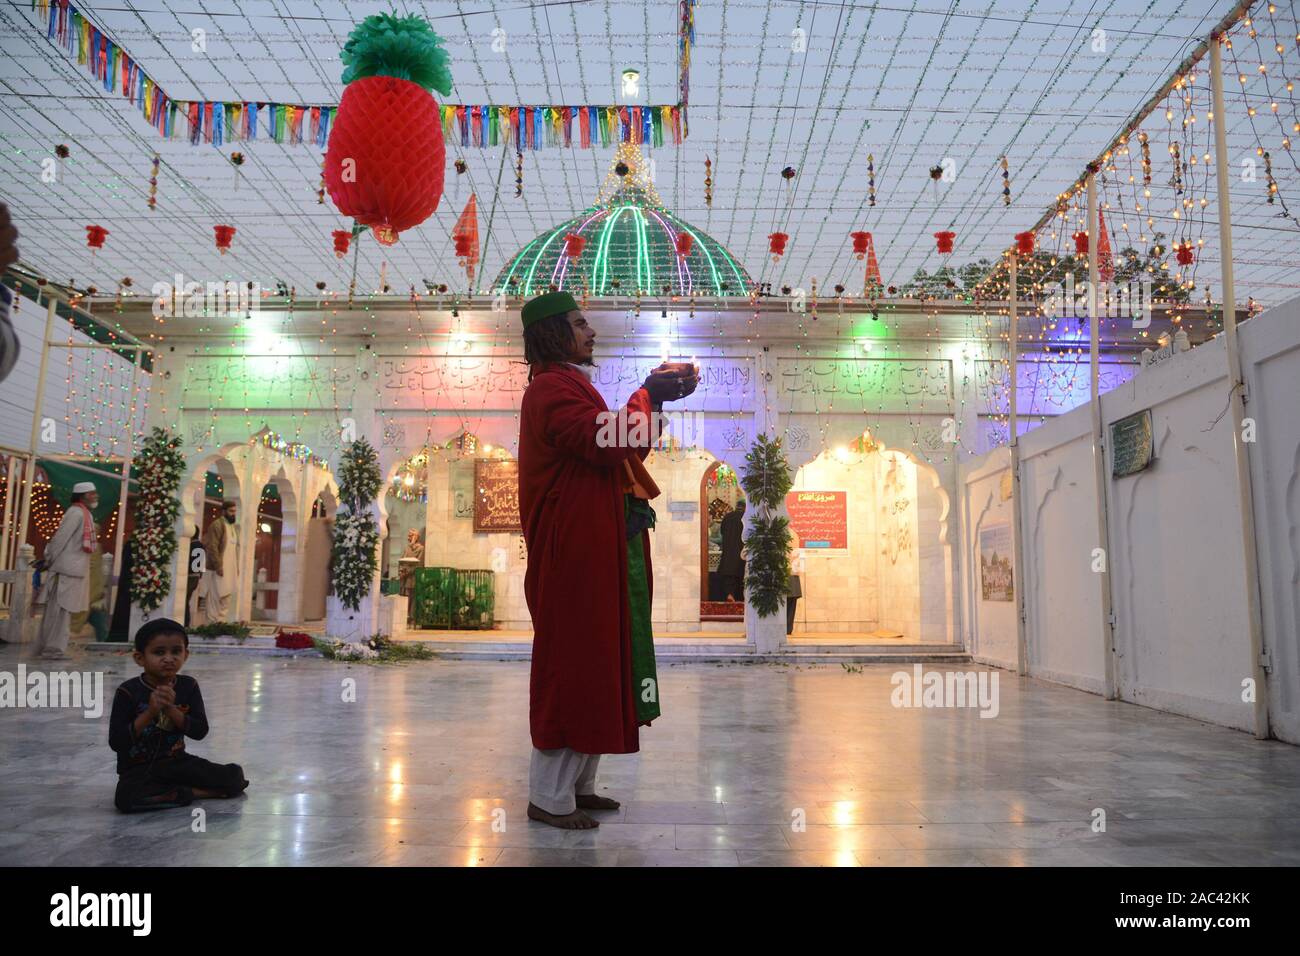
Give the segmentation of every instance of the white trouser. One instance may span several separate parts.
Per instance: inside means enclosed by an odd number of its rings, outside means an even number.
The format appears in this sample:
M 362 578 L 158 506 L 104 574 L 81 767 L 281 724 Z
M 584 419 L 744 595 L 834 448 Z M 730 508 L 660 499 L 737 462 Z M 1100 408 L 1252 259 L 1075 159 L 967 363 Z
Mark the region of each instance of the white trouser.
M 60 606 L 56 600 L 52 599 L 47 602 L 38 633 L 36 652 L 45 655 L 65 654 L 68 646 L 72 613 Z
M 576 810 L 575 794 L 589 795 L 595 793 L 595 781 L 600 755 L 583 754 L 569 748 L 542 750 L 533 748 L 530 765 L 530 803 L 553 815 L 566 815 Z
M 206 571 L 203 582 L 204 611 L 205 623 L 229 622 L 231 613 L 231 598 L 234 591 L 228 591 L 224 594 L 221 593 L 222 579 L 212 571 Z

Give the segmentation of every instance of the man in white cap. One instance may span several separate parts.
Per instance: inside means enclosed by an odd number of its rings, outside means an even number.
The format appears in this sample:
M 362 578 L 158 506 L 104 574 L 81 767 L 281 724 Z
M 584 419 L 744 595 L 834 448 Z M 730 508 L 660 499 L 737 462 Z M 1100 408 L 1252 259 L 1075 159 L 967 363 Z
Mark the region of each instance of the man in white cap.
M 202 536 L 202 544 L 205 554 L 205 568 L 197 590 L 198 595 L 203 598 L 205 623 L 231 621 L 231 596 L 235 589 L 238 571 L 238 547 L 236 523 L 237 515 L 237 502 L 228 499 L 223 503 L 221 516 L 210 523 Z
M 42 572 L 41 600 L 46 608 L 39 630 L 36 652 L 47 659 L 66 659 L 71 619 L 73 614 L 87 611 L 90 604 L 90 563 L 99 553 L 98 536 L 92 513 L 99 500 L 95 484 L 85 480 L 74 485 L 70 504 L 36 567 Z

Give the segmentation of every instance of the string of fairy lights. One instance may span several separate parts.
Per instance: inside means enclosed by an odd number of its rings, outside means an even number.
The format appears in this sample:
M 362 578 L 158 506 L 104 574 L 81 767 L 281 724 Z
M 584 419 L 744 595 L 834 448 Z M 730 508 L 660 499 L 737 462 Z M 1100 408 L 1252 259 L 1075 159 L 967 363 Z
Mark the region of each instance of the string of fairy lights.
M 1017 116 L 1020 127 L 1004 142 L 1004 128 L 980 120 L 978 110 L 965 110 L 957 120 L 937 109 L 922 110 L 916 103 L 924 91 L 941 101 L 956 97 L 965 87 L 977 35 L 960 36 L 961 20 L 946 18 L 936 27 L 897 33 L 883 72 L 905 62 L 923 38 L 932 44 L 920 72 L 955 38 L 968 40 L 943 86 L 927 92 L 914 84 L 876 84 L 866 110 L 891 111 L 892 132 L 886 123 L 852 122 L 843 138 L 826 137 L 827 151 L 815 135 L 793 146 L 796 123 L 805 122 L 816 128 L 821 116 L 839 117 L 853 106 L 854 81 L 837 79 L 846 71 L 851 78 L 860 72 L 868 37 L 883 13 L 875 7 L 822 13 L 823 32 L 817 33 L 817 9 L 801 9 L 791 22 L 820 44 L 823 59 L 775 56 L 745 30 L 725 30 L 695 53 L 697 64 L 714 54 L 719 57 L 714 115 L 707 113 L 712 91 L 697 81 L 701 105 L 695 116 L 697 130 L 716 125 L 710 150 L 707 133 L 676 151 L 683 159 L 670 170 L 673 192 L 702 214 L 709 232 L 715 225 L 753 264 L 760 265 L 759 281 L 770 279 L 777 291 L 808 287 L 810 310 L 791 314 L 797 362 L 853 354 L 861 347 L 862 303 L 845 320 L 832 315 L 831 303 L 841 307 L 845 297 L 831 288 L 854 286 L 841 269 L 837 261 L 845 255 L 848 231 L 842 229 L 835 260 L 817 259 L 822 235 L 833 236 L 839 217 L 859 200 L 853 224 L 870 226 L 880 237 L 879 247 L 894 259 L 887 265 L 903 282 L 909 264 L 951 264 L 951 259 L 931 247 L 930 225 L 955 231 L 960 249 L 976 252 L 1005 246 L 1007 225 L 1042 197 L 1042 181 L 1070 155 L 1060 152 L 1060 124 L 1040 122 L 1046 110 L 1037 109 L 1047 92 L 1064 83 L 1077 49 L 1063 67 L 1031 69 L 1025 75 L 1045 77 L 1051 83 L 1030 109 Z M 446 335 L 426 331 L 423 300 L 415 288 L 426 283 L 430 263 L 450 285 L 458 280 L 447 225 L 441 216 L 430 229 L 417 231 L 410 246 L 394 253 L 358 241 L 356 253 L 366 255 L 362 286 L 379 278 L 371 293 L 361 292 L 352 310 L 345 309 L 341 282 L 348 268 L 322 244 L 322 223 L 329 213 L 312 210 L 319 177 L 318 161 L 285 144 L 258 145 L 261 163 L 288 175 L 248 175 L 241 180 L 240 215 L 223 217 L 238 222 L 248 243 L 243 256 L 272 252 L 280 242 L 289 242 L 296 252 L 320 245 L 326 269 L 316 265 L 314 250 L 299 261 L 312 262 L 312 273 L 286 274 L 288 288 L 307 288 L 302 275 L 327 275 L 336 281 L 325 304 L 302 309 L 292 303 L 280 312 L 279 338 L 304 345 L 312 339 L 330 355 L 328 382 L 318 368 L 317 354 L 287 352 L 274 358 L 286 367 L 301 364 L 314 405 L 295 396 L 301 406 L 286 431 L 296 443 L 302 441 L 312 413 L 332 414 L 336 424 L 357 401 L 359 389 L 373 388 L 375 404 L 395 423 L 416 411 L 383 394 L 373 366 L 384 358 L 371 350 L 338 345 L 334 340 L 343 332 L 381 342 L 376 314 L 405 288 L 410 288 L 408 339 L 400 348 L 408 354 L 412 338 L 420 343 L 419 354 L 445 369 L 467 358 L 461 343 L 470 341 L 490 357 L 519 346 L 513 325 L 500 326 L 506 313 L 498 312 L 490 329 L 456 315 Z M 1212 295 L 1215 276 L 1214 229 L 1208 83 L 1202 66 L 1179 82 L 1145 124 L 1099 164 L 1098 171 L 1099 204 L 1111 237 L 1114 264 L 1131 272 L 1139 268 L 1157 281 L 1155 289 L 1186 305 Z M 1294 189 L 1300 169 L 1291 150 L 1291 137 L 1300 131 L 1291 79 L 1296 64 L 1287 62 L 1300 51 L 1300 30 L 1293 15 L 1270 3 L 1232 30 L 1233 45 L 1224 57 L 1240 80 L 1228 107 L 1234 145 L 1249 141 L 1258 166 L 1254 200 L 1235 207 L 1238 185 L 1234 184 L 1234 224 L 1242 218 L 1239 285 L 1249 289 L 1253 280 L 1274 292 L 1295 287 L 1280 276 L 1286 266 L 1265 253 L 1280 228 L 1297 226 Z M 1046 288 L 1063 263 L 1077 258 L 1074 235 L 1087 228 L 1080 189 L 1057 197 L 1058 214 L 1034 236 L 1042 255 L 1022 262 L 1019 284 L 1032 305 L 1017 339 L 1029 368 L 1023 372 L 1033 408 L 1063 410 L 1088 387 L 1080 364 L 1087 357 L 1076 328 L 1045 313 Z M 148 393 L 126 381 L 127 369 L 102 365 L 101 351 L 86 349 L 80 360 L 69 347 L 66 362 L 68 451 L 103 457 L 120 451 L 111 434 L 124 421 L 133 421 L 148 405 Z M 1000 410 L 1005 419 L 1006 382 L 1010 372 L 1006 358 L 1011 336 L 1004 310 L 974 302 L 966 319 L 959 371 L 944 389 L 963 434 L 972 387 L 983 418 L 997 422 Z M 586 174 L 576 149 L 565 155 L 530 153 L 523 201 L 512 205 L 506 189 L 499 199 L 507 205 L 494 251 L 504 257 L 580 206 Z M 241 368 L 241 374 L 211 383 L 203 393 L 193 392 L 190 375 L 181 391 L 181 407 L 206 403 L 213 436 L 222 418 L 241 415 L 250 433 L 263 423 L 254 368 L 265 357 L 247 354 L 251 324 L 224 342 L 200 345 L 195 354 Z M 871 335 L 871 358 L 909 362 L 923 381 L 936 362 L 955 369 L 957 361 L 939 304 L 945 296 L 916 292 L 923 324 L 904 324 L 902 312 L 886 304 L 878 310 L 884 342 Z M 107 190 L 110 202 L 133 203 L 145 211 L 123 223 L 176 224 L 182 216 L 167 209 L 182 200 L 213 212 L 227 209 L 232 197 L 219 194 L 214 185 L 218 176 L 229 189 L 229 167 L 195 178 L 179 174 L 172 143 L 156 149 L 167 156 L 160 190 L 122 182 Z M 888 421 L 905 421 L 911 432 L 911 452 L 928 465 L 949 463 L 949 450 L 933 454 L 928 435 L 936 412 L 927 400 L 936 397 L 923 389 L 918 402 L 905 390 L 893 395 L 861 396 L 859 413 L 869 429 Z M 456 416 L 457 434 L 478 435 L 489 409 L 486 391 L 475 402 L 442 373 L 433 390 L 421 389 L 420 405 L 429 449 L 439 445 L 433 439 L 439 414 Z M 71 213 L 73 200 L 90 198 L 82 169 L 114 170 L 130 149 L 149 145 L 123 128 L 134 120 L 101 108 L 118 135 L 111 148 L 78 145 L 75 159 L 66 161 L 78 188 L 60 199 Z M 337 69 L 296 17 L 282 16 L 279 29 L 296 44 L 300 56 L 283 58 L 275 81 L 301 102 L 311 95 L 312 87 L 297 80 L 295 63 L 307 67 L 326 85 Z M 938 180 L 922 178 L 907 185 L 916 171 L 942 154 L 961 150 L 970 156 L 965 175 L 977 183 L 950 203 Z M 786 21 L 778 4 L 723 0 L 719 13 L 723 24 L 745 20 L 760 22 L 759 35 Z M 728 48 L 752 55 L 755 75 L 776 69 L 781 81 L 770 88 L 724 76 Z M 233 77 L 252 77 L 271 59 L 271 44 L 281 34 L 264 31 L 255 40 L 263 55 L 232 50 Z M 660 305 L 639 296 L 625 311 L 622 361 Z M 99 265 L 74 238 L 50 239 L 58 264 L 75 262 L 78 279 L 92 278 Z M 483 90 L 503 86 L 477 53 L 485 40 L 465 30 L 462 43 Z M 551 50 L 544 37 L 555 37 L 549 11 L 528 10 L 529 42 L 544 59 Z M 699 157 L 710 153 L 726 173 L 716 202 L 703 201 Z M 283 234 L 262 232 L 255 214 L 242 218 L 252 204 L 283 210 Z M 765 230 L 790 234 L 794 238 L 789 256 L 753 255 L 764 243 Z M 824 408 L 816 390 L 813 399 L 822 452 L 828 451 L 827 416 L 839 414 L 833 392 Z M 571 94 L 557 63 L 554 76 L 543 66 L 540 87 L 551 101 Z M 1175 35 L 1187 19 L 1174 7 L 1162 6 L 1150 32 L 1152 36 L 1166 29 Z M 501 61 L 508 86 L 520 102 L 534 86 L 517 74 L 514 58 Z M 642 6 L 644 57 L 672 32 L 651 30 L 648 7 Z M 73 124 L 55 124 L 54 114 L 47 109 L 23 127 L 33 140 L 45 124 L 63 133 Z M 1122 70 L 1108 71 L 1105 84 L 1098 84 L 1097 100 L 1123 95 Z M 725 334 L 715 309 L 708 360 L 723 360 Z M 694 318 L 694 300 L 685 309 L 675 306 L 664 336 L 671 342 L 681 337 L 681 314 Z M 450 143 L 450 152 L 468 163 L 471 186 L 485 157 Z M 613 12 L 626 6 L 607 1 L 603 6 L 605 37 L 611 49 L 617 44 Z M 755 308 L 744 337 L 747 349 L 760 340 L 764 319 Z M 179 244 L 162 243 L 166 256 L 185 262 L 193 242 L 186 238 Z M 733 108 L 729 95 L 742 90 L 751 101 L 724 124 L 722 113 Z M 809 346 L 814 322 L 834 321 L 833 335 Z M 349 28 L 349 17 L 325 18 L 326 26 L 341 39 Z M 1164 62 L 1167 53 L 1134 55 L 1127 63 L 1151 66 Z M 892 89 L 907 89 L 912 97 L 902 109 L 886 104 Z M 59 77 L 60 61 L 47 52 L 35 54 Z M 1114 337 L 1124 332 L 1119 319 L 1105 319 L 1102 326 Z M 582 97 L 588 94 L 583 55 L 577 56 Z M 876 158 L 868 191 L 864 149 Z M 775 169 L 788 161 L 795 173 L 782 182 Z M 167 53 L 178 71 L 189 80 L 183 57 Z M 1023 129 L 1040 136 L 1030 149 L 1018 136 Z M 172 327 L 163 323 L 151 338 L 161 344 Z M 981 31 L 1001 22 L 991 17 L 976 21 Z M 1007 23 L 1011 39 L 1021 36 L 1021 23 Z M 456 3 L 459 20 L 472 19 L 473 12 Z M 18 34 L 19 21 L 11 11 L 2 14 Z M 157 192 L 159 210 L 145 209 L 146 192 L 150 201 Z M 915 112 L 917 136 L 903 136 Z M 992 87 L 1010 103 L 1013 91 L 1006 87 Z M 225 276 L 238 276 L 241 267 L 230 261 Z M 1037 5 L 1031 3 L 1022 22 L 1032 22 Z M 736 423 L 742 409 L 732 405 L 727 416 Z M 569 8 L 571 30 L 579 32 L 577 15 Z M 1126 374 L 1123 370 L 1108 369 L 1112 383 Z M 175 31 L 185 27 L 180 13 L 173 13 Z M 148 171 L 149 165 L 133 158 L 132 168 Z M 1182 310 L 1174 309 L 1173 323 L 1183 323 Z M 197 149 L 211 166 L 214 153 Z M 824 157 L 805 170 L 809 155 Z M 237 96 L 258 95 L 237 85 Z M 1251 228 L 1262 222 L 1273 228 L 1267 232 Z M 928 139 L 931 130 L 942 130 L 942 138 Z M 829 175 L 832 183 L 822 188 L 818 180 Z M 1098 124 L 1112 122 L 1102 111 Z M 743 136 L 729 133 L 743 124 Z M 648 84 L 650 64 L 642 64 Z M 590 150 L 593 167 L 601 160 Z M 479 275 L 490 275 L 485 261 Z M 803 95 L 816 90 L 811 103 Z M 513 410 L 517 435 L 518 406 Z M 495 161 L 482 168 L 496 170 Z M 758 198 L 740 199 L 747 192 Z
M 1010 13 L 787 5 L 768 0 L 728 0 L 698 10 L 692 101 L 694 138 L 661 155 L 681 157 L 661 171 L 664 190 L 687 221 L 697 221 L 748 264 L 768 265 L 773 287 L 841 283 L 848 234 L 870 208 L 887 284 L 901 285 L 931 257 L 929 217 L 937 212 L 924 170 L 947 154 L 964 157 L 956 186 L 945 187 L 941 212 L 953 221 L 960 254 L 994 256 L 1022 203 L 1033 207 L 1092 133 L 1114 127 L 1146 83 L 1166 72 L 1179 38 L 1195 36 L 1204 18 L 1163 0 L 1133 11 L 1117 3 L 1098 5 L 1088 20 L 1075 13 L 1047 16 L 1032 2 Z M 323 280 L 333 292 L 347 287 L 351 264 L 333 258 L 327 234 L 338 222 L 328 205 L 318 204 L 319 150 L 271 142 L 240 145 L 247 161 L 232 189 L 228 147 L 193 147 L 159 139 L 129 138 L 127 127 L 144 125 L 98 94 L 19 9 L 3 14 L 31 83 L 14 92 L 13 103 L 34 106 L 17 180 L 34 180 L 33 165 L 55 140 L 74 139 L 66 169 L 73 180 L 115 178 L 110 192 L 96 196 L 112 233 L 102 261 L 123 261 L 129 223 L 165 233 L 163 260 L 305 290 Z M 497 21 L 463 4 L 409 3 L 408 9 L 431 16 L 454 54 L 457 98 L 463 101 L 602 98 L 622 66 L 634 65 L 659 92 L 672 80 L 676 25 L 642 3 L 605 0 L 578 11 L 528 7 L 497 17 L 506 39 L 493 48 Z M 179 8 L 165 13 L 125 0 L 120 10 L 103 10 L 101 25 L 129 48 L 137 45 L 204 96 L 328 102 L 338 90 L 336 51 L 360 14 L 333 0 L 322 0 L 311 18 L 282 10 L 253 24 L 239 8 L 221 13 L 218 31 L 243 32 L 250 42 L 210 48 L 206 55 L 227 79 L 217 88 L 198 81 L 177 38 L 189 35 L 188 15 Z M 596 150 L 527 151 L 524 194 L 500 197 L 482 275 L 495 275 L 498 259 L 572 212 L 604 169 Z M 448 221 L 472 189 L 485 204 L 496 182 L 496 152 L 463 148 L 453 136 L 448 155 L 464 162 L 466 171 L 449 177 L 447 210 L 391 251 L 360 243 L 358 267 L 373 277 L 386 262 L 394 290 L 429 279 L 457 286 Z M 111 265 L 110 277 L 90 273 L 71 230 L 40 251 L 50 268 L 110 290 L 127 268 Z M 50 102 L 69 103 L 85 117 L 104 116 L 109 128 L 93 139 L 52 133 Z M 1015 202 L 1001 215 L 982 196 L 1008 155 L 1016 183 Z M 789 214 L 790 254 L 775 263 L 762 255 L 772 218 Z M 1099 71 L 1088 44 L 1073 39 L 1099 20 L 1112 40 Z M 228 220 L 240 228 L 230 255 L 221 259 L 212 247 L 209 223 Z M 703 201 L 700 185 L 706 155 L 714 162 L 719 216 Z M 1083 100 L 1062 110 L 1054 98 L 1087 76 Z M 876 156 L 877 205 L 867 206 L 866 155 Z M 80 196 L 61 213 L 77 225 L 89 197 L 75 184 Z M 155 152 L 162 158 L 152 212 L 148 181 Z M 56 79 L 87 89 L 80 100 L 59 95 Z M 1014 51 L 1016 67 L 971 52 Z M 798 171 L 789 193 L 776 174 L 787 163 Z M 24 129 L 17 112 L 0 104 L 0 117 Z M 1064 58 L 1026 55 L 1026 48 L 1066 52 Z M 1259 277 L 1279 283 L 1284 270 L 1270 268 Z M 807 48 L 792 50 L 796 28 Z M 1015 126 L 1024 125 L 1033 138 L 1018 138 Z
M 1222 328 L 1214 286 L 1221 260 L 1218 248 L 1212 110 L 1207 58 L 1175 78 L 1168 95 L 1095 166 L 1104 260 L 1121 277 L 1149 281 L 1155 300 L 1168 306 L 1171 328 L 1210 336 Z M 1291 138 L 1300 128 L 1292 79 L 1300 46 L 1300 24 L 1293 10 L 1283 13 L 1276 4 L 1259 4 L 1228 31 L 1223 40 L 1225 71 L 1225 129 L 1236 168 L 1230 178 L 1236 275 L 1258 276 L 1260 265 L 1296 267 L 1295 253 L 1276 248 L 1280 233 L 1297 226 L 1281 199 L 1287 189 L 1273 172 L 1272 155 L 1291 157 Z M 1046 285 L 1067 270 L 1084 268 L 1087 237 L 1072 251 L 1069 242 L 1085 235 L 1087 225 L 1082 182 L 1057 198 L 1057 215 L 1034 236 L 1041 254 L 1020 261 L 1020 297 L 1031 301 L 1030 321 L 1038 329 L 1020 332 L 1021 375 L 1049 366 L 1051 391 L 1086 394 L 1086 323 L 1079 321 L 1075 345 L 1067 340 L 1073 318 L 1048 316 L 1042 308 Z M 1103 391 L 1135 373 L 1132 367 L 1103 365 Z M 1120 339 L 1130 323 L 1127 316 L 1099 319 L 1101 330 Z M 1200 329 L 1186 318 L 1190 308 L 1212 308 Z M 1249 294 L 1237 306 L 1251 315 L 1262 306 Z M 996 283 L 1005 281 L 1004 262 L 989 276 Z M 1138 341 L 1151 335 L 1146 329 L 1128 334 Z M 1073 368 L 1060 361 L 1061 355 L 1074 357 Z M 1247 131 L 1251 149 L 1240 148 Z M 1275 247 L 1271 257 L 1262 253 L 1266 246 Z

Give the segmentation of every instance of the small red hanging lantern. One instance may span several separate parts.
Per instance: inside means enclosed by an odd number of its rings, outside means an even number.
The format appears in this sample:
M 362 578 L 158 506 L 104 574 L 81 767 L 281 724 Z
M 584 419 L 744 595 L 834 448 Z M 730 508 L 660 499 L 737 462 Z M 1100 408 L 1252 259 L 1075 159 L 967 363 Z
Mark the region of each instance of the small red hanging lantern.
M 472 256 L 474 252 L 473 242 L 471 237 L 467 235 L 456 235 L 454 239 L 455 254 L 458 259 L 465 260 Z
M 1191 242 L 1182 242 L 1176 248 L 1176 255 L 1178 263 L 1182 266 L 1190 266 L 1195 260 L 1194 250 Z
M 1081 255 L 1088 255 L 1089 241 L 1087 232 L 1080 231 L 1073 234 L 1073 238 L 1076 245 L 1076 254 Z
M 679 232 L 675 239 L 675 250 L 679 258 L 685 259 L 690 255 L 693 244 L 693 238 L 689 233 L 683 232 Z
M 214 225 L 215 241 L 217 247 L 223 255 L 229 250 L 236 228 L 228 225 Z
M 870 232 L 862 231 L 855 231 L 850 234 L 853 242 L 853 252 L 858 260 L 863 260 L 871 246 L 872 237 Z
M 1025 256 L 1034 254 L 1036 241 L 1035 233 L 1031 231 L 1016 234 L 1015 238 L 1016 242 L 1017 254 Z
M 953 251 L 956 233 L 952 231 L 941 231 L 933 234 L 937 244 L 937 249 L 940 254 L 951 254 Z
M 587 242 L 586 238 L 578 234 L 570 233 L 565 236 L 565 256 L 571 259 L 576 259 L 581 256 Z
M 352 235 L 350 231 L 344 230 L 334 230 L 332 234 L 335 255 L 340 259 L 344 258 L 348 252 Z
M 109 234 L 108 230 L 98 225 L 88 225 L 84 228 L 87 234 L 87 244 L 89 248 L 97 250 L 103 247 L 105 237 Z
M 769 234 L 769 248 L 775 259 L 779 259 L 784 253 L 787 244 L 789 240 L 788 234 L 778 232 Z

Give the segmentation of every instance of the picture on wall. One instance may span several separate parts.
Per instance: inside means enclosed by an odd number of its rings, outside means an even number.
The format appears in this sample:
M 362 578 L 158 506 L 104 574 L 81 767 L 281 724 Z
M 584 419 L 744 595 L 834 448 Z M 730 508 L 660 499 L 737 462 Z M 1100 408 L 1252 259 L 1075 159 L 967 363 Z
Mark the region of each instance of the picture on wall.
M 1012 530 L 1010 524 L 1001 524 L 981 530 L 979 539 L 980 545 L 981 598 L 986 601 L 1012 602 L 1014 598 L 1012 555 Z

